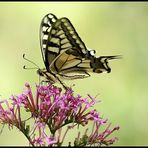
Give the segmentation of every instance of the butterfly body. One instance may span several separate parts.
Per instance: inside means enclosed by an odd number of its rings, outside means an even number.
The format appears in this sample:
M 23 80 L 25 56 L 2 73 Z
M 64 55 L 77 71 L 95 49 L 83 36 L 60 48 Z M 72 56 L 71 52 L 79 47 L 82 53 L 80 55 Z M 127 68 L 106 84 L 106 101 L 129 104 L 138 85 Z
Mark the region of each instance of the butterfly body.
M 41 22 L 40 33 L 40 42 L 42 54 L 44 62 L 46 68 L 42 70 L 40 69 L 38 70 L 38 74 L 42 76 L 52 83 L 59 82 L 65 87 L 65 86 L 62 81 L 62 79 L 77 79 L 86 78 L 90 76 L 89 72 L 101 73 L 105 71 L 109 72 L 112 70 L 111 69 L 108 65 L 108 60 L 115 59 L 119 57 L 117 56 L 105 56 L 95 57 L 95 50 L 88 50 L 83 42 L 77 33 L 75 29 L 71 23 L 68 18 L 64 17 L 59 19 L 53 14 L 50 13 L 45 16 L 44 17 Z

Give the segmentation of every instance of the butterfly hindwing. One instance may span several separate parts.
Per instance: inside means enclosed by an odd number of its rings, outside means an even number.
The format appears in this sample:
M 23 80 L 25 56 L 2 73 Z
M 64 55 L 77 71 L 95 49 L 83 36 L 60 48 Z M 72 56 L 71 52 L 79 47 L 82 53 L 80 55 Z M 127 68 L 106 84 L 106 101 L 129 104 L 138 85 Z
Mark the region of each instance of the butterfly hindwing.
M 72 51 L 72 54 L 69 53 L 71 53 L 71 49 L 66 49 L 68 50 L 64 52 L 58 55 L 58 56 L 53 62 L 50 67 L 51 71 L 57 72 L 60 76 L 67 78 L 75 79 L 80 78 L 82 78 L 90 76 L 87 72 L 88 69 L 90 69 L 90 60 L 87 60 L 87 63 L 86 60 L 87 59 L 74 55 Z

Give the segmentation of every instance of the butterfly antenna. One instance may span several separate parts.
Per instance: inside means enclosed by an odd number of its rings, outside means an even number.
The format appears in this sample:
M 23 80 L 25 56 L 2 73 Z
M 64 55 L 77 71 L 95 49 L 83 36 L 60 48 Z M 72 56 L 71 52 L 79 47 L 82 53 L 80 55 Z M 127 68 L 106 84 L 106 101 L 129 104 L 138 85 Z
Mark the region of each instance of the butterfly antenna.
M 35 63 L 27 58 L 26 59 L 26 55 L 24 53 L 23 55 L 23 59 L 24 59 L 29 62 L 36 66 L 35 68 L 27 68 L 24 64 L 23 68 L 26 69 L 39 69 L 39 66 Z

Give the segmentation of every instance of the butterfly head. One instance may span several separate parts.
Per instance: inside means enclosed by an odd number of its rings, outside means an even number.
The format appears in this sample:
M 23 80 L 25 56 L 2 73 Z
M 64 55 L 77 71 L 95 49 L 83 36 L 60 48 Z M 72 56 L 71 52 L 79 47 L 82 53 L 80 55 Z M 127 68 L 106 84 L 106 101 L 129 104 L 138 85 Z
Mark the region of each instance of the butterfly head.
M 44 76 L 46 72 L 46 71 L 45 67 L 44 69 L 40 69 L 40 67 L 37 71 L 37 74 L 40 76 Z

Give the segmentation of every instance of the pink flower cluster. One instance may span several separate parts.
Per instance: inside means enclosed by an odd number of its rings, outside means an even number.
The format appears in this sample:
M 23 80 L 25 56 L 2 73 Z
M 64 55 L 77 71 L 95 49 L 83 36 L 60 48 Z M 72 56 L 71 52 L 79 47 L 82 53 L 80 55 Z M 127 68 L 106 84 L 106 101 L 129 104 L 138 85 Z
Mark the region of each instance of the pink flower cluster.
M 79 95 L 75 96 L 73 90 L 70 88 L 63 92 L 62 89 L 50 84 L 44 85 L 36 85 L 36 94 L 34 98 L 32 90 L 28 83 L 25 84 L 26 89 L 21 95 L 15 96 L 10 97 L 10 103 L 6 100 L 0 101 L 0 122 L 3 124 L 8 124 L 9 128 L 15 126 L 25 135 L 29 142 L 33 146 L 62 146 L 67 133 L 70 129 L 78 127 L 85 128 L 88 123 L 93 122 L 93 126 L 91 130 L 87 128 L 83 134 L 80 131 L 77 136 L 73 141 L 73 143 L 69 141 L 69 146 L 71 145 L 75 146 L 108 145 L 113 144 L 118 138 L 114 137 L 109 138 L 111 134 L 120 128 L 118 126 L 111 129 L 111 123 L 106 127 L 107 121 L 101 117 L 99 112 L 92 108 L 97 102 L 94 98 L 90 96 L 83 98 Z M 30 114 L 30 119 L 23 119 L 21 112 L 24 108 L 26 112 Z M 62 133 L 62 127 L 66 126 L 67 130 Z M 33 120 L 33 125 L 31 126 L 28 122 L 29 120 Z M 103 131 L 100 130 L 100 127 L 105 127 Z M 47 128 L 49 131 L 47 135 Z

